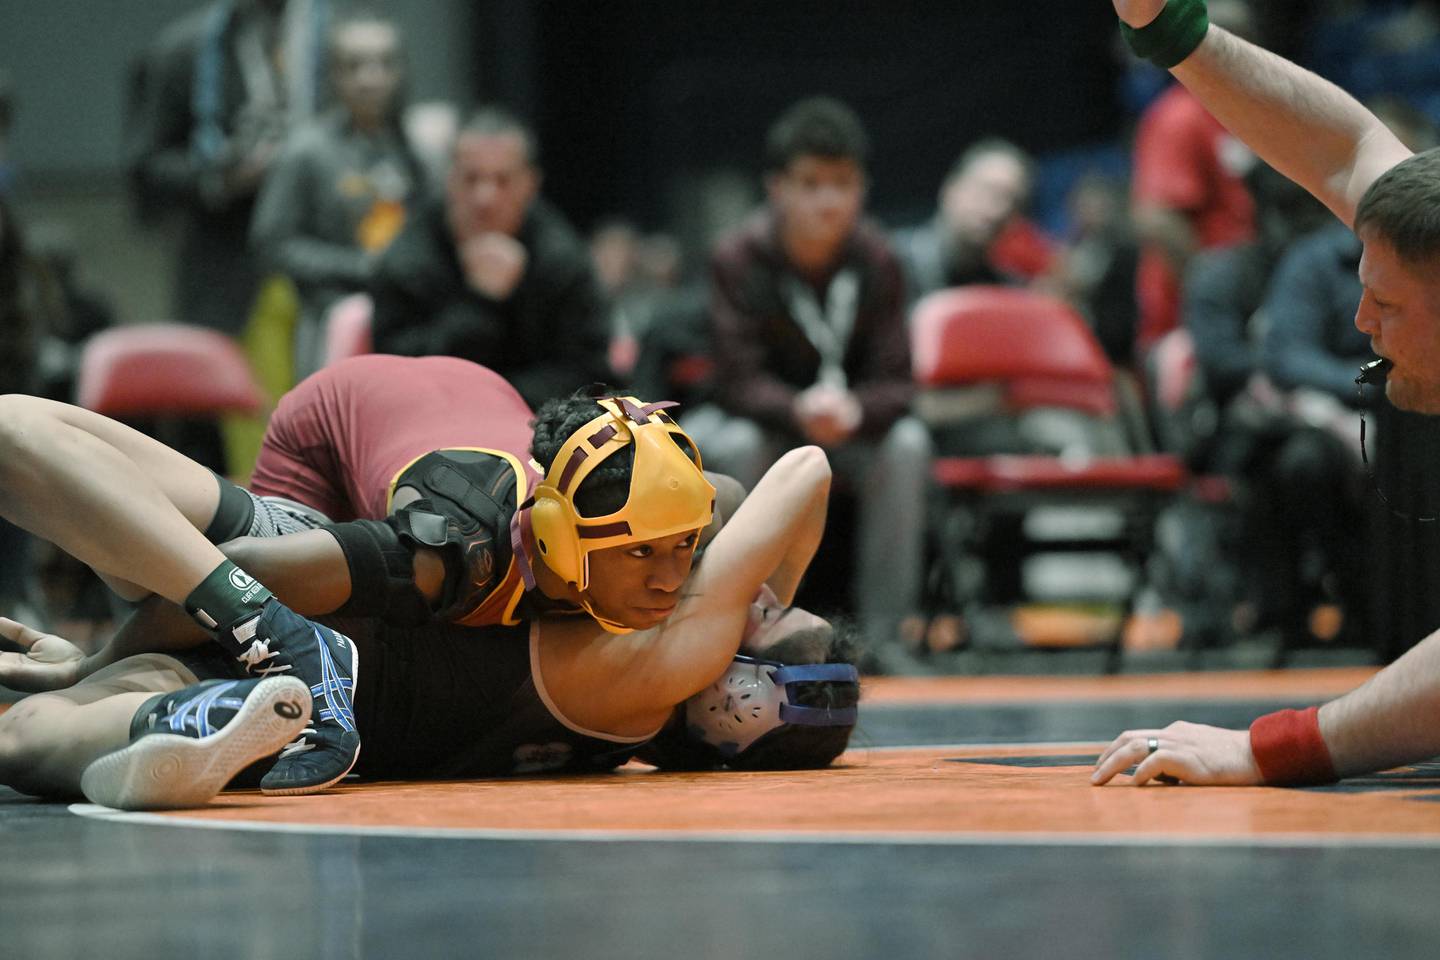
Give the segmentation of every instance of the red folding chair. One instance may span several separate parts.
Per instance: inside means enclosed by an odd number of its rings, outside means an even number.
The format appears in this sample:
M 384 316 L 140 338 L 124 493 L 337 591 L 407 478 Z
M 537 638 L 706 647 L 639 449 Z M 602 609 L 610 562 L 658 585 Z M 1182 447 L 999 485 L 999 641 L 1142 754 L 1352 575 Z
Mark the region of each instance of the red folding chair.
M 1187 474 L 1180 458 L 1150 452 L 1149 436 L 1134 387 L 1110 365 L 1088 325 L 1074 309 L 1056 298 L 1020 289 L 978 286 L 939 291 L 917 303 L 911 319 L 913 367 L 919 391 L 917 410 L 935 429 L 965 418 L 987 417 L 1014 421 L 1043 412 L 1059 412 L 1087 431 L 1059 449 L 971 452 L 940 449 L 932 471 L 942 502 L 929 586 L 931 610 L 953 605 L 965 615 L 977 644 L 986 642 L 976 625 L 1009 624 L 1008 643 L 1021 641 L 1021 611 L 1031 614 L 1022 625 L 1028 629 L 1046 631 L 1025 582 L 1025 566 L 1046 553 L 1105 553 L 1127 574 L 1117 597 L 1096 583 L 1072 584 L 1049 598 L 1079 610 L 1077 604 L 1103 602 L 1117 610 L 1097 640 L 1111 651 L 1110 667 L 1118 666 L 1124 627 L 1144 583 L 1156 512 L 1183 484 Z M 1025 533 L 1046 510 L 1052 519 L 1070 515 L 1069 532 Z M 1008 606 L 1010 617 L 995 616 Z
M 233 339 L 215 331 L 180 324 L 160 323 L 116 327 L 94 335 L 83 347 L 76 387 L 76 402 L 83 407 L 132 424 L 189 454 L 185 425 L 197 421 L 212 421 L 229 414 L 257 415 L 264 411 L 267 403 L 244 354 Z M 225 466 L 217 445 L 212 455 L 196 457 L 219 470 Z

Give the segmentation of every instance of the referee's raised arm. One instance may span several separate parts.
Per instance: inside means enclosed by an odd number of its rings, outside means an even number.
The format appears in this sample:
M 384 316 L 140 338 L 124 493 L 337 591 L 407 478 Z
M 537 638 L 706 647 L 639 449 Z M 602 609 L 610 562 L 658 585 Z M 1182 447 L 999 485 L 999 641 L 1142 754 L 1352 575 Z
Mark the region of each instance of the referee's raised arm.
M 1229 131 L 1275 168 L 1307 189 L 1349 226 L 1364 190 L 1383 172 L 1412 154 L 1382 122 L 1350 95 L 1328 81 L 1209 22 L 1205 0 L 1112 0 L 1127 42 L 1136 53 L 1171 71 Z

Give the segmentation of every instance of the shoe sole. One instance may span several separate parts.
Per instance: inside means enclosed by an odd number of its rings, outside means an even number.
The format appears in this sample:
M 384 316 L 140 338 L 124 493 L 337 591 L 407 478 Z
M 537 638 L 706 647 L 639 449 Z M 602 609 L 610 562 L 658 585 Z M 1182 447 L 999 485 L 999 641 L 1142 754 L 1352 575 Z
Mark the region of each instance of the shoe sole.
M 307 795 L 323 791 L 337 783 L 348 775 L 358 760 L 361 745 L 357 744 L 357 748 L 351 758 L 350 763 L 345 769 L 329 780 L 316 784 L 283 788 L 265 787 L 262 781 L 261 792 L 266 796 L 296 796 Z M 358 686 L 358 648 L 353 639 L 346 636 L 347 644 L 350 650 L 350 673 L 352 696 L 352 715 L 353 713 L 353 695 Z M 294 739 L 293 735 L 286 743 Z M 308 687 L 305 693 L 309 696 Z
M 309 721 L 311 700 L 308 688 L 297 678 L 271 677 L 257 684 L 235 715 L 220 731 L 202 739 L 170 734 L 149 734 L 117 751 L 98 758 L 87 767 L 81 778 L 81 790 L 92 803 L 125 810 L 173 809 L 203 805 L 215 796 L 236 774 L 255 761 L 275 753 L 293 740 Z

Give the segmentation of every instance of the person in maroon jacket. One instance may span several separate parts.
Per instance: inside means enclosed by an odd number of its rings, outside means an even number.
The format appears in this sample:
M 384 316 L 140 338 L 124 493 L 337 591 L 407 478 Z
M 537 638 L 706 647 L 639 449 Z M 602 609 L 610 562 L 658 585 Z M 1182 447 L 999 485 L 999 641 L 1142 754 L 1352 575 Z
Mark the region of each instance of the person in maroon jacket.
M 766 143 L 766 206 L 715 246 L 711 268 L 711 315 L 719 388 L 715 405 L 697 410 L 683 422 L 711 462 L 751 487 L 782 450 L 810 442 L 827 450 L 841 483 L 857 493 L 860 510 L 856 594 L 861 621 L 873 648 L 881 651 L 894 636 L 898 619 L 918 606 L 930 437 L 920 422 L 906 416 L 913 390 L 901 266 L 882 231 L 861 216 L 866 190 L 867 137 L 856 114 L 845 105 L 829 98 L 810 98 L 794 104 L 771 126 Z

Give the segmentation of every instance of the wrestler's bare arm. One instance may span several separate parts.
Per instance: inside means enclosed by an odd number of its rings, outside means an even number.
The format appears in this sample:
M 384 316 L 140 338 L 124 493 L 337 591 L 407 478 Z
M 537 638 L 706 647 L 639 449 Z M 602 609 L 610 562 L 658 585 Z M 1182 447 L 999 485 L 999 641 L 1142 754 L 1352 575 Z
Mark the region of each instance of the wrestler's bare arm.
M 772 588 L 788 602 L 822 536 L 831 475 L 827 457 L 819 447 L 805 447 L 787 453 L 770 469 L 720 531 L 685 586 L 677 611 L 659 627 L 620 636 L 604 633 L 594 623 L 570 618 L 541 621 L 541 661 L 548 692 L 568 718 L 588 727 L 620 735 L 645 735 L 663 724 L 674 706 L 704 687 L 725 669 L 739 648 L 751 603 L 763 583 L 772 580 Z
M 222 552 L 240 567 L 268 587 L 286 605 L 303 616 L 313 616 L 334 612 L 349 598 L 351 586 L 345 555 L 335 537 L 322 530 L 310 530 L 278 537 L 242 537 L 221 545 Z
M 830 465 L 822 449 L 811 446 L 789 451 L 772 466 L 714 540 L 684 590 L 685 596 L 674 615 L 661 627 L 653 631 L 646 646 L 636 653 L 640 669 L 634 676 L 647 676 L 646 692 L 636 691 L 659 707 L 673 706 L 698 691 L 722 672 L 738 650 L 750 605 L 762 585 L 768 583 L 782 602 L 789 603 L 823 536 L 831 476 Z
M 1336 771 L 1341 777 L 1382 769 L 1440 755 L 1440 678 L 1440 630 L 1423 640 L 1359 688 L 1321 707 L 1319 715 L 1320 727 Z
M 31 693 L 58 690 L 72 685 L 105 667 L 137 654 L 188 649 L 210 642 L 208 636 L 179 606 L 158 596 L 152 596 L 140 604 L 134 613 L 123 623 L 109 642 L 88 656 L 67 641 L 48 642 L 59 638 L 39 633 L 18 622 L 0 618 L 0 635 L 21 645 L 21 652 L 0 652 L 0 684 L 14 690 Z
M 311 530 L 279 537 L 240 538 L 221 545 L 221 549 L 232 561 L 267 586 L 284 604 L 304 616 L 318 616 L 334 612 L 351 598 L 351 579 L 346 557 L 335 537 L 323 530 Z M 414 551 L 414 581 L 422 596 L 433 605 L 439 598 L 443 589 L 445 573 L 440 555 L 433 549 L 421 547 Z
M 801 581 L 815 555 L 823 535 L 828 508 L 828 482 L 824 492 L 816 492 L 807 503 L 800 507 L 799 522 L 789 547 L 772 573 L 764 581 L 780 603 L 787 607 L 792 604 Z
M 1347 224 L 1352 223 L 1355 208 L 1366 189 L 1383 172 L 1410 155 L 1410 151 L 1372 114 L 1339 87 L 1282 58 L 1212 25 L 1200 47 L 1171 71 L 1223 125 L 1271 165 L 1307 189 Z M 1111 0 L 1119 17 L 1135 28 L 1151 23 L 1164 6 L 1163 0 Z

